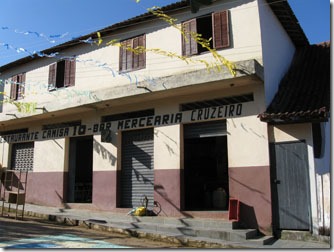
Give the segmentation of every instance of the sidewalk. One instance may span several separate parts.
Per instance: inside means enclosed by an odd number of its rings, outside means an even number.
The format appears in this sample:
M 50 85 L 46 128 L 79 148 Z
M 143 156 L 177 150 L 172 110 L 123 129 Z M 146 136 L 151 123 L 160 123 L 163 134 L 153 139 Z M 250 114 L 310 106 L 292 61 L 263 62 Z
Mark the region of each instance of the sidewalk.
M 24 217 L 31 216 L 74 225 L 78 225 L 89 228 L 102 230 L 108 232 L 112 231 L 124 233 L 129 233 L 136 236 L 143 237 L 166 240 L 173 242 L 185 244 L 203 248 L 262 248 L 267 249 L 276 248 L 300 248 L 327 249 L 331 248 L 329 242 L 285 240 L 269 238 L 264 243 L 264 237 L 258 239 L 238 238 L 244 235 L 243 230 L 235 230 L 226 237 L 229 239 L 222 239 L 222 230 L 226 230 L 228 223 L 223 221 L 197 218 L 195 219 L 184 218 L 162 217 L 158 216 L 154 217 L 144 217 L 130 216 L 123 213 L 110 213 L 106 211 L 98 211 L 75 209 L 68 209 L 40 206 L 39 205 L 25 204 L 25 210 Z M 18 210 L 22 210 L 22 206 L 19 206 Z M 19 220 L 22 215 L 18 215 Z

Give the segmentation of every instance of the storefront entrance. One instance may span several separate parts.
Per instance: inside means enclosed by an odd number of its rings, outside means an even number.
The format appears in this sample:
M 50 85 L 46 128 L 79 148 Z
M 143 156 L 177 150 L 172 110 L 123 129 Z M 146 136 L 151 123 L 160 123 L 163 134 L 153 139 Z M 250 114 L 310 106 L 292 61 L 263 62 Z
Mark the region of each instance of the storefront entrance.
M 153 153 L 154 149 L 153 136 L 153 129 L 149 127 L 149 129 L 126 131 L 122 133 L 122 162 L 120 184 L 120 197 L 121 195 L 120 207 L 129 208 L 137 207 L 142 205 L 142 200 L 145 195 L 148 199 L 150 208 L 153 206 L 154 198 L 154 184 Z
M 92 176 L 93 154 L 93 136 L 88 136 L 86 137 L 76 137 L 70 139 L 70 159 L 68 177 L 67 203 L 92 203 Z
M 184 126 L 184 190 L 185 210 L 194 210 L 198 211 L 205 210 L 228 210 L 228 204 L 229 187 L 228 182 L 228 162 L 227 149 L 226 120 L 204 123 L 190 124 Z

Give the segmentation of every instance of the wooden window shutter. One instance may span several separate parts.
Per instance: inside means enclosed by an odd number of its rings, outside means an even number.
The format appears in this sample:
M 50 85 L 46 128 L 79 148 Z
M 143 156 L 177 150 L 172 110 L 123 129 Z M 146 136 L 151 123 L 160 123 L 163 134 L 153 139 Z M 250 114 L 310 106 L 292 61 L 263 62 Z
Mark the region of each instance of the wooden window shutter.
M 50 89 L 54 89 L 56 86 L 56 77 L 57 63 L 55 63 L 49 66 L 49 71 L 48 86 L 49 91 Z
M 120 51 L 120 55 L 119 70 L 122 71 L 130 70 L 132 67 L 132 52 L 126 49 L 129 47 L 132 47 L 132 39 L 129 40 L 123 41 L 121 44 Z
M 138 55 L 139 57 L 139 62 L 138 67 L 141 68 L 145 68 L 146 66 L 146 51 L 144 51 Z M 146 49 L 146 35 L 143 35 L 139 37 L 139 46 L 144 47 L 142 48 Z
M 18 76 L 16 75 L 12 77 L 11 80 L 11 86 L 10 95 L 10 99 L 17 100 L 17 88 Z
M 126 60 L 125 63 L 125 69 L 122 70 L 132 70 L 133 64 L 133 52 L 130 50 L 125 49 Z M 134 40 L 130 39 L 128 40 L 127 40 L 125 44 L 126 48 L 133 48 L 133 41 Z
M 65 64 L 64 81 L 64 86 L 66 87 L 70 86 L 74 86 L 75 84 L 75 75 L 76 61 L 74 60 L 65 60 Z
M 132 54 L 133 62 L 132 60 L 133 64 L 132 68 L 134 69 L 138 69 L 139 67 L 139 54 L 134 52 Z M 134 49 L 139 46 L 139 37 L 137 37 L 132 39 L 132 48 Z
M 26 77 L 25 73 L 23 73 L 18 76 L 18 80 L 19 84 L 17 89 L 18 93 L 17 96 L 18 100 L 20 98 L 24 98 L 25 88 L 25 81 Z
M 229 14 L 228 10 L 223 10 L 225 11 L 217 12 L 212 14 L 213 41 L 213 45 L 215 49 L 219 49 L 226 48 L 230 46 L 229 25 Z
M 198 54 L 198 50 L 197 43 L 191 36 L 191 33 L 197 33 L 197 24 L 196 19 L 192 19 L 192 20 L 187 21 L 182 24 L 182 28 L 184 33 L 182 36 L 182 55 L 184 56 L 188 56 Z
M 121 43 L 121 47 L 119 49 L 119 70 L 120 72 L 124 70 L 122 69 L 125 69 L 124 64 L 125 61 L 126 63 L 126 58 L 124 46 L 124 43 Z

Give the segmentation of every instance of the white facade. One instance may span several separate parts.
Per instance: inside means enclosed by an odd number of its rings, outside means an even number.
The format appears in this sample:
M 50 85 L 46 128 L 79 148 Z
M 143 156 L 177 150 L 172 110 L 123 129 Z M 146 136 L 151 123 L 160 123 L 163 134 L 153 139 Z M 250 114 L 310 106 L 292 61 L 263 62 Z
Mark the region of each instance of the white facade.
M 209 51 L 190 57 L 190 63 L 180 59 L 182 55 L 182 35 L 180 31 L 163 20 L 151 19 L 138 22 L 111 32 L 106 36 L 102 36 L 102 45 L 81 43 L 60 51 L 56 57 L 35 59 L 2 72 L 0 76 L 5 83 L 3 91 L 9 95 L 11 91 L 11 76 L 26 72 L 24 98 L 16 102 L 36 103 L 37 110 L 21 113 L 13 103 L 4 102 L 0 116 L 0 131 L 5 132 L 25 128 L 34 133 L 34 169 L 37 186 L 45 186 L 38 178 L 49 175 L 45 181 L 52 181 L 51 175 L 55 174 L 59 183 L 54 185 L 55 189 L 46 188 L 45 197 L 32 196 L 30 200 L 34 203 L 55 205 L 62 204 L 66 195 L 64 174 L 71 170 L 71 139 L 79 135 L 77 130 L 54 136 L 42 126 L 74 121 L 79 121 L 85 128 L 85 132 L 80 136 L 91 136 L 92 145 L 93 199 L 89 208 L 113 210 L 119 207 L 117 180 L 123 164 L 122 158 L 123 152 L 122 140 L 127 131 L 139 128 L 153 128 L 153 162 L 155 182 L 163 192 L 157 191 L 155 195 L 165 205 L 167 214 L 178 214 L 184 210 L 182 199 L 182 174 L 186 168 L 185 153 L 185 126 L 191 123 L 222 121 L 226 124 L 226 147 L 230 196 L 238 199 L 251 208 L 255 215 L 256 227 L 264 233 L 270 233 L 272 220 L 271 211 L 270 162 L 269 143 L 299 139 L 307 139 L 309 158 L 313 232 L 317 232 L 317 220 L 318 216 L 315 171 L 317 166 L 313 161 L 312 138 L 308 124 L 297 125 L 293 130 L 286 126 L 270 128 L 266 123 L 261 122 L 257 116 L 264 111 L 276 93 L 279 83 L 289 67 L 295 48 L 294 43 L 265 0 L 243 1 L 216 1 L 211 5 L 202 7 L 197 13 L 176 9 L 171 15 L 176 21 L 178 27 L 185 21 L 221 10 L 229 10 L 230 47 L 216 51 L 227 60 L 234 63 L 237 69 L 235 77 L 224 65 L 221 71 L 207 69 L 206 64 L 216 62 L 213 56 Z M 145 33 L 146 53 L 145 68 L 133 71 L 120 72 L 120 47 L 106 44 L 114 40 L 122 41 Z M 244 102 L 236 102 L 240 107 L 240 114 L 228 104 L 221 107 L 229 108 L 230 112 L 217 118 L 215 108 L 209 112 L 213 115 L 210 119 L 199 116 L 193 121 L 193 116 L 198 110 L 180 111 L 181 104 L 200 102 L 232 97 L 240 97 L 252 94 L 252 99 Z M 75 86 L 48 91 L 49 66 L 63 58 L 76 56 Z M 121 119 L 111 121 L 112 142 L 102 142 L 100 127 L 105 126 L 102 117 L 141 111 L 154 108 L 154 117 L 147 116 L 145 126 L 129 126 L 134 121 L 123 122 L 124 129 L 119 127 Z M 11 167 L 11 143 L 2 142 L 2 165 Z M 152 118 L 167 116 L 168 122 L 152 126 Z M 171 120 L 178 115 L 182 115 L 182 121 Z M 57 193 L 48 199 L 46 194 Z M 32 192 L 38 194 L 36 187 Z M 164 179 L 174 177 L 171 181 Z M 252 219 L 250 225 L 255 225 Z

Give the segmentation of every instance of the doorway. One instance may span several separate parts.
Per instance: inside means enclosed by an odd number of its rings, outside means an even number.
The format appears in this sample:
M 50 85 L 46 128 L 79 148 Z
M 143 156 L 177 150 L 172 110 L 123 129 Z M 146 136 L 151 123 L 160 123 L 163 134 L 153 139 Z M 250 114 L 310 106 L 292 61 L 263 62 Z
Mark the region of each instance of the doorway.
M 150 207 L 153 207 L 154 197 L 154 143 L 153 128 L 144 129 L 128 131 L 122 132 L 122 162 L 120 182 L 120 194 L 121 198 L 120 203 L 120 207 L 129 208 L 137 207 L 142 205 L 141 201 L 144 195 L 148 198 Z
M 308 157 L 306 141 L 295 141 L 293 142 L 270 143 L 270 148 L 271 171 L 273 211 L 273 226 L 275 235 L 279 235 L 280 230 L 310 230 L 311 226 L 310 188 L 309 183 Z
M 93 136 L 87 136 L 83 137 L 70 138 L 70 159 L 68 177 L 68 190 L 67 203 L 92 203 L 92 182 L 93 150 Z
M 228 180 L 228 159 L 227 150 L 226 121 L 217 121 L 219 122 L 201 123 L 185 125 L 184 130 L 184 206 L 185 210 L 201 211 L 216 210 L 228 210 L 228 204 L 229 187 Z

